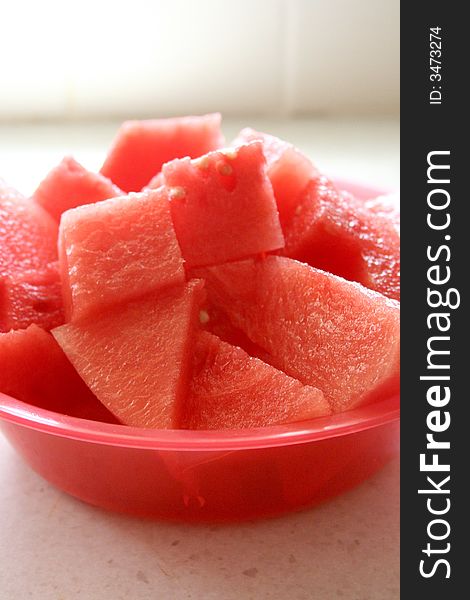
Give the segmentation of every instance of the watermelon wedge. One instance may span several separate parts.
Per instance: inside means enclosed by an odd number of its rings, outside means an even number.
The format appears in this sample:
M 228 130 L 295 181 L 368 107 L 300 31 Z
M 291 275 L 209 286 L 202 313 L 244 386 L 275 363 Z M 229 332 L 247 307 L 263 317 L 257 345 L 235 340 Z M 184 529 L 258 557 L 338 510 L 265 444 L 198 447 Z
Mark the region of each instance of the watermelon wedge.
M 219 338 L 223 341 L 243 349 L 248 355 L 265 360 L 265 351 L 250 340 L 246 334 L 240 329 L 234 326 L 225 312 L 213 304 L 207 297 L 201 308 L 200 315 L 200 326 L 202 330 L 210 333 Z
M 89 204 L 124 194 L 124 193 L 107 178 L 102 175 L 88 171 L 79 163 L 71 157 L 65 157 L 58 166 L 53 169 L 40 184 L 33 196 L 34 200 L 46 210 L 59 222 L 62 213 L 69 209 L 85 204 Z
M 263 143 L 263 150 L 267 165 L 267 172 L 272 184 L 278 208 L 281 224 L 284 225 L 289 222 L 299 201 L 301 194 L 305 189 L 310 179 L 316 174 L 316 170 L 309 159 L 298 149 L 291 144 L 272 135 L 256 131 L 250 128 L 245 128 L 238 135 L 232 144 L 237 146 L 244 143 L 258 140 Z
M 199 276 L 205 278 L 210 301 L 227 313 L 233 324 L 244 331 L 250 339 L 267 352 L 273 365 L 305 384 L 320 388 L 336 413 L 399 392 L 399 303 L 356 284 L 285 257 L 270 256 L 263 260 L 249 260 L 195 270 Z
M 67 319 L 79 319 L 93 312 L 105 309 L 111 304 L 131 300 L 152 291 L 183 283 L 185 279 L 183 261 L 171 220 L 169 204 L 165 189 L 114 198 L 94 204 L 79 207 L 64 213 L 60 224 L 59 239 L 60 256 L 64 287 L 64 299 Z
M 321 391 L 309 386 L 304 386 L 299 382 L 256 358 L 251 357 L 241 349 L 224 342 L 207 332 L 201 332 L 197 339 L 194 351 L 193 373 L 188 398 L 184 408 L 181 427 L 192 429 L 236 429 L 267 426 L 305 420 L 330 414 L 331 410 Z
M 253 142 L 235 149 L 213 152 L 195 160 L 186 158 L 165 164 L 163 170 L 165 182 L 168 187 L 171 200 L 171 212 L 176 233 L 183 255 L 188 267 L 216 264 L 282 248 L 284 241 L 271 185 L 265 173 L 265 164 L 261 142 Z
M 188 157 L 195 158 L 223 146 L 225 142 L 220 130 L 221 120 L 220 114 L 216 113 L 202 116 L 195 116 L 139 121 L 128 121 L 122 124 L 101 169 L 101 173 L 110 179 L 117 185 L 126 192 L 139 191 L 161 170 L 163 164 L 176 158 Z
M 64 322 L 64 317 L 61 284 L 58 267 L 58 263 L 50 263 L 45 271 L 33 271 L 7 277 L 0 277 L 0 331 L 8 331 L 12 329 L 23 329 L 34 323 L 39 324 L 43 329 L 49 330 L 60 325 Z
M 359 282 L 365 286 L 395 299 L 400 298 L 400 239 L 394 222 L 377 211 L 371 210 L 360 201 L 347 194 L 338 192 L 331 182 L 324 177 L 318 177 L 310 182 L 293 218 L 284 229 L 286 243 L 284 253 L 285 255 L 350 280 Z
M 179 421 L 182 402 L 186 396 L 190 371 L 190 359 L 203 293 L 203 284 L 199 281 L 192 281 L 185 285 L 172 288 L 166 291 L 148 295 L 140 300 L 114 306 L 98 316 L 92 316 L 54 329 L 52 333 L 82 378 L 103 404 L 124 424 L 140 427 L 157 428 L 173 428 Z
M 49 263 L 57 260 L 57 224 L 47 212 L 41 207 L 4 183 L 0 179 L 0 276 L 11 276 L 27 270 L 44 270 Z
M 95 397 L 76 372 L 52 336 L 41 328 L 33 324 L 26 329 L 0 334 L 0 391 L 13 397 L 36 406 L 67 415 L 101 421 L 115 423 L 116 420 Z

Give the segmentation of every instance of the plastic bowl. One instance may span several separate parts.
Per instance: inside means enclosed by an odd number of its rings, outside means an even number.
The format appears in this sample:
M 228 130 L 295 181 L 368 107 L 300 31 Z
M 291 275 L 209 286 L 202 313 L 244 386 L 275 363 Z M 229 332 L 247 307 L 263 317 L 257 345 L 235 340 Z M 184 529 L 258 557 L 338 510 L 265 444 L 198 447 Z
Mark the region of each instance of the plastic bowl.
M 33 469 L 57 487 L 84 501 L 106 509 L 135 515 L 185 521 L 230 521 L 272 516 L 318 503 L 356 485 L 371 475 L 399 451 L 399 397 L 385 398 L 379 402 L 341 414 L 289 425 L 238 431 L 211 431 L 146 430 L 63 415 L 19 401 L 0 393 L 0 427 L 13 446 Z M 374 190 L 362 188 L 366 196 L 373 195 Z

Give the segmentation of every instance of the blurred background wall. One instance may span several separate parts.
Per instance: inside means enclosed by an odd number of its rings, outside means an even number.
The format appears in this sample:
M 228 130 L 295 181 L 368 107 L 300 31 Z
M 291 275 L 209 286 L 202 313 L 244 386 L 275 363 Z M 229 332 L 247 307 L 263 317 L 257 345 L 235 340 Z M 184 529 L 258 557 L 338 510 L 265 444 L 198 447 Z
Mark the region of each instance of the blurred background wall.
M 227 115 L 303 116 L 358 115 L 397 115 L 399 108 L 399 0 L 113 0 L 84 0 L 72 2 L 64 0 L 0 0 L 0 121 L 101 119 L 161 116 L 218 110 Z

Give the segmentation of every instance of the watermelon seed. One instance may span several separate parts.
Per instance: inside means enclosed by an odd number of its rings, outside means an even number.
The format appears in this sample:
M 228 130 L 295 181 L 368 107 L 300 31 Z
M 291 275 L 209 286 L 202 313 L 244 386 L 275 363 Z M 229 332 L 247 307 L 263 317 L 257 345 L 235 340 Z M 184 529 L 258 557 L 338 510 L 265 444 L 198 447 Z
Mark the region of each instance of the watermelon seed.
M 198 159 L 193 161 L 193 165 L 194 163 L 199 169 L 203 170 L 207 170 L 209 166 L 209 161 L 210 163 L 209 157 L 206 155 Z
M 228 176 L 232 175 L 233 171 L 233 169 L 231 165 L 225 163 L 221 163 L 217 165 L 217 169 L 219 173 L 220 174 L 224 176 Z
M 205 324 L 209 322 L 210 318 L 208 312 L 204 310 L 201 310 L 199 314 L 199 319 L 201 324 Z
M 184 188 L 180 186 L 175 186 L 177 187 L 173 187 L 169 188 L 169 195 L 170 199 L 180 198 L 184 198 L 186 196 L 186 192 Z

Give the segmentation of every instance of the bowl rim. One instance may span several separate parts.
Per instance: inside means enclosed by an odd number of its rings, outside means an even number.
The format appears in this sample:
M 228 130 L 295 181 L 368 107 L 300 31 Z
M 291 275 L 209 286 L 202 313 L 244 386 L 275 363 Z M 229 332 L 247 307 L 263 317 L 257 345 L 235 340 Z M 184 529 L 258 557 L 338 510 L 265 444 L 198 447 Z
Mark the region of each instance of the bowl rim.
M 146 429 L 89 420 L 70 416 L 43 409 L 0 393 L 0 419 L 6 422 L 47 434 L 84 442 L 122 447 L 158 450 L 199 451 L 227 451 L 274 447 L 319 441 L 357 433 L 369 429 L 386 425 L 399 420 L 400 414 L 400 399 L 397 395 L 342 413 L 284 425 L 237 430 L 168 430 Z

